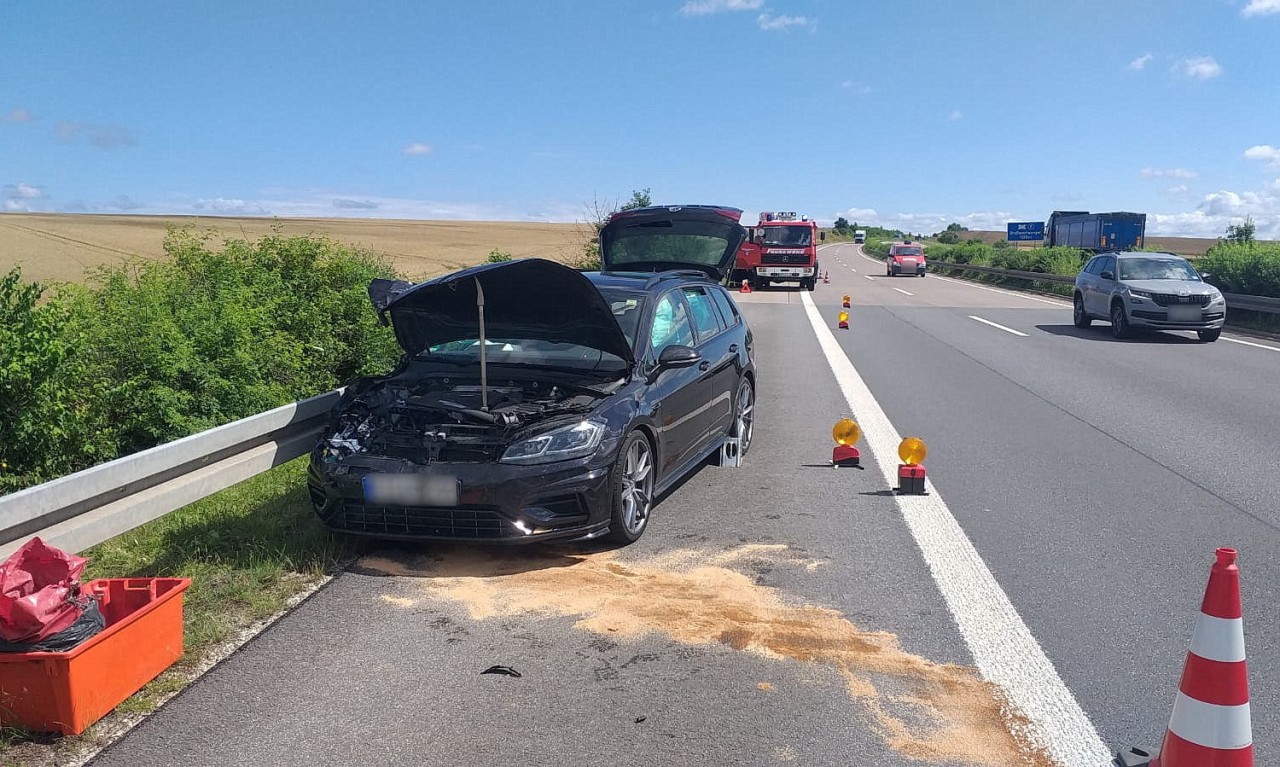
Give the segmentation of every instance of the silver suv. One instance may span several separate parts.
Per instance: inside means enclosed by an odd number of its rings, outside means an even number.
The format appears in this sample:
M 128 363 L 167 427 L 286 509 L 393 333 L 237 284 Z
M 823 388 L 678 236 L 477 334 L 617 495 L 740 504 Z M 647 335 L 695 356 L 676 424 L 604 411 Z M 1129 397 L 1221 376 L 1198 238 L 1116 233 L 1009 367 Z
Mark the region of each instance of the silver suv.
M 1206 283 L 1189 261 L 1175 254 L 1154 252 L 1112 252 L 1095 255 L 1076 277 L 1073 301 L 1075 327 L 1087 328 L 1095 318 L 1109 320 L 1114 337 L 1126 338 L 1137 328 L 1196 331 L 1201 341 L 1210 342 L 1218 340 L 1225 322 L 1226 304 L 1223 295 L 1217 288 Z

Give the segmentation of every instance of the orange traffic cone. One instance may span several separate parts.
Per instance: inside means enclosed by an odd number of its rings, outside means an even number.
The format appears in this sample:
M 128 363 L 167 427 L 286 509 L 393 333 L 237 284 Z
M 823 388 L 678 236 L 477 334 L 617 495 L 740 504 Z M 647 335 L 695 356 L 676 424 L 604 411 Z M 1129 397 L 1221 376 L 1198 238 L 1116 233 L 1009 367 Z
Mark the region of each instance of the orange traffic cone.
M 740 288 L 740 293 L 751 293 L 752 291 L 748 281 L 745 277 L 742 281 Z
M 1236 550 L 1219 547 L 1193 635 L 1168 727 L 1158 757 L 1146 762 L 1121 761 L 1129 765 L 1146 764 L 1152 767 L 1253 767 L 1253 756 L 1249 695 Z
M 823 276 L 822 282 L 825 284 L 829 284 L 829 271 L 824 271 Z

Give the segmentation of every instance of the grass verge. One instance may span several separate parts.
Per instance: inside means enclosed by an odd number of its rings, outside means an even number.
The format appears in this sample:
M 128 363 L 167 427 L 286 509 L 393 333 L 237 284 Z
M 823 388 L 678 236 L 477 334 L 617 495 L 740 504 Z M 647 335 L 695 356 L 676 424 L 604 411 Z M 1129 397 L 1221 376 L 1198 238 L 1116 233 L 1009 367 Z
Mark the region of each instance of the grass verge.
M 145 577 L 187 577 L 193 580 L 184 597 L 184 654 L 180 661 L 79 737 L 50 737 L 13 728 L 0 729 L 0 765 L 40 767 L 75 763 L 84 751 L 105 744 L 126 720 L 150 713 L 204 670 L 210 657 L 253 625 L 276 614 L 352 556 L 358 544 L 331 535 L 316 521 L 305 492 L 306 457 L 301 457 L 81 553 L 90 560 L 84 578 Z

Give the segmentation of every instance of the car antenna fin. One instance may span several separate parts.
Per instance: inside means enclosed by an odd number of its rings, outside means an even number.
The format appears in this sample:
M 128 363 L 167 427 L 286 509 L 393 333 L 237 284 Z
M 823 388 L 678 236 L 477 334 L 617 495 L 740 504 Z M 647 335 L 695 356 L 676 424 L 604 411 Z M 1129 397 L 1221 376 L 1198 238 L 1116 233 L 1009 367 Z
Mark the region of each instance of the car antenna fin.
M 488 412 L 487 362 L 486 353 L 485 302 L 483 289 L 478 276 L 475 280 L 476 290 L 476 300 L 478 315 L 480 375 L 481 393 L 481 410 Z

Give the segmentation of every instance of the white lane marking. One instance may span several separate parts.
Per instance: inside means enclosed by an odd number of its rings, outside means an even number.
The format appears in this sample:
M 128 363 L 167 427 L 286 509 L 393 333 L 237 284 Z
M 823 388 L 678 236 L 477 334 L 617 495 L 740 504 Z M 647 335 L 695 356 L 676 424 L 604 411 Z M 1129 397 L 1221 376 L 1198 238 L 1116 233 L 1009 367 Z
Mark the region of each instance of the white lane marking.
M 969 315 L 969 318 L 1009 333 L 1026 338 L 1028 334 L 1005 326 L 991 321 L 975 315 Z
M 1263 349 L 1280 352 L 1280 348 L 1234 338 L 1224 337 L 1221 339 L 1227 341 L 1234 343 L 1253 347 Z
M 908 296 L 914 296 L 914 294 L 903 289 L 894 287 L 894 290 Z
M 896 502 L 983 677 L 1002 688 L 1012 707 L 1026 719 L 1020 735 L 1045 750 L 1059 767 L 1099 767 L 1110 763 L 1112 756 L 1088 718 L 933 485 L 926 478 L 927 495 L 896 496 Z M 861 426 L 865 441 L 889 488 L 896 486 L 897 448 L 900 436 L 823 319 L 807 292 L 800 297 L 821 347 L 848 404 Z
M 869 275 L 864 275 L 864 276 L 866 279 L 874 281 L 875 278 L 873 276 Z

